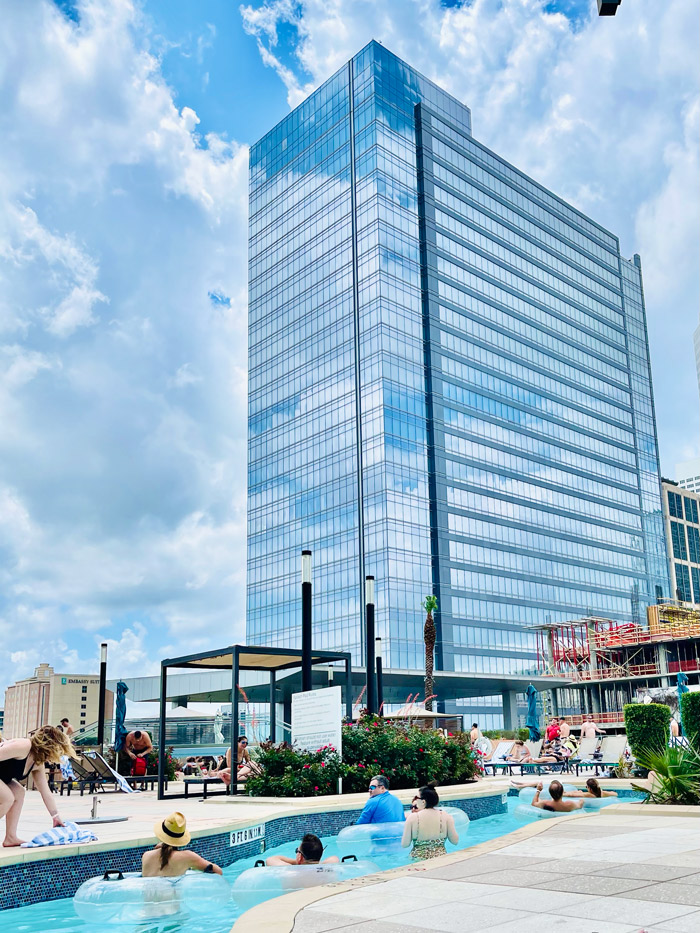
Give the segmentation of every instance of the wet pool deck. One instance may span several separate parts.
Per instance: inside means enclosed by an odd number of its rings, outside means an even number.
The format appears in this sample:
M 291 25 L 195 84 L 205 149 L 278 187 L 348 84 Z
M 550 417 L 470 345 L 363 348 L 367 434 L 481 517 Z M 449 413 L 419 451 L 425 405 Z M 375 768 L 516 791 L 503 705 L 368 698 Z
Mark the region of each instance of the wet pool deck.
M 700 933 L 700 821 L 687 817 L 700 816 L 700 808 L 650 808 L 621 803 L 592 816 L 575 816 L 529 824 L 511 836 L 486 842 L 467 852 L 451 854 L 433 862 L 366 879 L 365 883 L 313 902 L 314 892 L 302 892 L 268 903 L 265 933 L 328 933 L 413 933 L 417 930 L 447 933 L 548 933 L 560 930 L 566 933 Z M 234 927 L 235 933 L 248 933 L 255 928 L 257 909 L 243 916 Z

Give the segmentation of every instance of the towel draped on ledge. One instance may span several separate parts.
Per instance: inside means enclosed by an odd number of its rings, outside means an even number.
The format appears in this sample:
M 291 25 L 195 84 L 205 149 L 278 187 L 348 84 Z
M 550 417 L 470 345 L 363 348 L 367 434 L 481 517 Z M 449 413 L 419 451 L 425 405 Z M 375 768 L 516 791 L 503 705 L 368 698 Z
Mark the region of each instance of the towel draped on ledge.
M 34 837 L 28 842 L 23 843 L 21 847 L 36 847 L 61 845 L 90 842 L 98 839 L 90 830 L 82 828 L 74 822 L 66 822 L 64 826 L 55 827 L 39 834 Z

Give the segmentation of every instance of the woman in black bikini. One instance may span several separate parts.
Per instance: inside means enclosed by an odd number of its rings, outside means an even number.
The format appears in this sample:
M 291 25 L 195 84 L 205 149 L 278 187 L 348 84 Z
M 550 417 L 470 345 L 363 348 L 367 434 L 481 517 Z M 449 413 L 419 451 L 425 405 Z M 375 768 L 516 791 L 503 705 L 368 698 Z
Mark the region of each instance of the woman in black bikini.
M 45 768 L 46 763 L 59 763 L 62 755 L 75 755 L 74 750 L 69 738 L 64 732 L 53 726 L 43 726 L 28 739 L 16 739 L 0 742 L 0 819 L 5 816 L 6 826 L 3 847 L 19 846 L 23 841 L 17 837 L 17 829 L 26 791 L 20 782 L 25 780 L 31 772 L 35 784 L 52 819 L 54 827 L 63 825 L 48 784 Z

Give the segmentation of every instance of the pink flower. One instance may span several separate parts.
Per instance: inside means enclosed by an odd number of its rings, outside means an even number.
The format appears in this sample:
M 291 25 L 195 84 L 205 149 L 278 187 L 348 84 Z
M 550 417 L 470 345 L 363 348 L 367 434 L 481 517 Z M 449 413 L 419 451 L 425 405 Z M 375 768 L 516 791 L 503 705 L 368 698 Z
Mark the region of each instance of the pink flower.
M 419 748 L 418 750 L 419 752 L 423 752 L 423 748 Z
M 308 769 L 311 767 L 307 764 L 303 766 L 305 770 L 306 769 Z
M 321 766 L 324 767 L 325 767 L 325 762 L 321 762 Z
M 314 789 L 315 790 L 317 791 L 319 788 L 318 786 L 315 786 Z

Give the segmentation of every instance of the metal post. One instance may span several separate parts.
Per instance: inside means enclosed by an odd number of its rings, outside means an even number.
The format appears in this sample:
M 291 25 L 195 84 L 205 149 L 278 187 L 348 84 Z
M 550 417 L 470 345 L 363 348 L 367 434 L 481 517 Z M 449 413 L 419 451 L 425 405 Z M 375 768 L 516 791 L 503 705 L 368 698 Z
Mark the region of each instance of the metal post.
M 353 706 L 352 695 L 352 684 L 351 661 L 351 656 L 347 656 L 345 659 L 345 670 L 346 692 L 346 718 L 349 724 L 352 722 L 352 710 Z
M 165 661 L 162 661 L 161 666 L 160 701 L 159 722 L 158 757 L 158 799 L 161 800 L 165 798 L 165 749 L 166 745 L 165 738 L 166 711 L 167 695 L 167 666 Z
M 276 672 L 272 669 L 270 672 L 270 696 L 269 700 L 270 708 L 270 722 L 269 739 L 272 743 L 276 743 Z
M 375 715 L 377 710 L 376 697 L 375 654 L 375 583 L 374 576 L 368 575 L 365 582 L 366 622 L 366 643 L 365 647 L 366 665 L 366 683 L 367 711 L 370 716 Z
M 100 671 L 99 690 L 98 713 L 97 743 L 99 746 L 100 754 L 104 755 L 104 744 L 106 693 L 107 644 L 103 642 L 100 646 Z
M 311 656 L 312 650 L 312 576 L 311 551 L 303 549 L 301 557 L 302 595 L 302 691 L 310 691 L 312 687 Z
M 229 787 L 229 793 L 233 795 L 237 794 L 238 747 L 239 727 L 239 703 L 238 690 L 239 668 L 238 646 L 234 646 L 232 650 L 232 702 L 231 707 L 232 711 L 231 734 L 231 781 Z
M 376 668 L 377 682 L 377 711 L 379 716 L 383 716 L 383 706 L 384 702 L 383 693 L 382 664 L 382 641 L 381 637 L 376 637 L 375 642 Z

